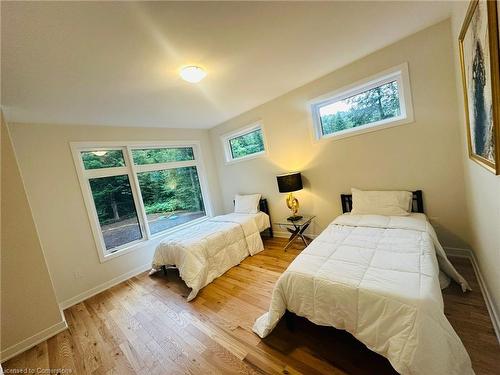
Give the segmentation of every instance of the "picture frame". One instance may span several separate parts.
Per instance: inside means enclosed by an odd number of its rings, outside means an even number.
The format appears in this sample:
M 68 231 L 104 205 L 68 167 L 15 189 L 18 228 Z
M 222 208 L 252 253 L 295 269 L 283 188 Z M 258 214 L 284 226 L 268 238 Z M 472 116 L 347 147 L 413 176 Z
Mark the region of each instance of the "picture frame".
M 500 174 L 500 94 L 499 35 L 497 1 L 493 0 L 472 0 L 469 5 L 459 37 L 459 48 L 465 110 L 469 158 L 481 165 L 496 175 Z

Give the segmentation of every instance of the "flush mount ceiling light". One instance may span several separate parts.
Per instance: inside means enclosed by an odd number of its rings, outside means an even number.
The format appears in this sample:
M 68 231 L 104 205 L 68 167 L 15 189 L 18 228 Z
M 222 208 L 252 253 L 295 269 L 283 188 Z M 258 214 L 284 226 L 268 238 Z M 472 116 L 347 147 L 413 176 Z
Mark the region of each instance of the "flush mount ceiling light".
M 187 66 L 183 68 L 182 68 L 180 72 L 180 74 L 181 78 L 188 82 L 192 83 L 196 83 L 201 81 L 207 74 L 201 67 L 195 66 Z
M 93 151 L 92 153 L 95 155 L 100 157 L 105 155 L 108 152 L 106 151 Z

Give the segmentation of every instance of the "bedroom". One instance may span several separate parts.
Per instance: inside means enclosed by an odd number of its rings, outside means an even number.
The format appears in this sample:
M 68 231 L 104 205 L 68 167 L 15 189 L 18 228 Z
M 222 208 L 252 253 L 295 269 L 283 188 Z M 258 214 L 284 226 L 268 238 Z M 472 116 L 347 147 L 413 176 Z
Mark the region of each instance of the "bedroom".
M 298 214 L 312 219 L 304 233 L 307 243 L 325 231 L 342 210 L 341 194 L 351 193 L 351 189 L 386 191 L 423 191 L 423 209 L 451 261 L 474 289 L 463 294 L 455 282 L 443 291 L 445 314 L 469 354 L 476 374 L 497 372 L 500 300 L 499 261 L 500 252 L 500 178 L 470 157 L 458 41 L 470 2 L 202 2 L 55 3 L 5 2 L 1 2 L 2 42 L 2 108 L 1 361 L 5 370 L 39 368 L 88 372 L 149 373 L 254 372 L 259 373 L 373 373 L 394 373 L 393 364 L 342 330 L 318 326 L 294 317 L 295 329 L 284 320 L 263 340 L 251 330 L 256 320 L 269 309 L 277 279 L 304 250 L 302 239 L 298 237 L 286 250 L 290 213 L 275 177 L 288 172 L 300 172 L 302 189 L 292 192 L 300 203 Z M 187 302 L 191 290 L 175 268 L 149 275 L 157 247 L 168 238 L 197 241 L 194 229 L 207 224 L 228 231 L 239 224 L 204 219 L 231 213 L 242 203 L 235 196 L 260 193 L 265 199 L 274 236 L 262 235 L 263 252 L 233 260 L 202 282 L 197 295 Z M 399 111 L 386 122 L 332 136 L 316 121 L 315 113 L 337 114 L 330 106 L 389 82 L 397 82 Z M 259 142 L 246 159 L 234 151 L 234 140 L 257 131 Z M 185 82 L 178 73 L 189 65 L 201 66 L 206 76 L 198 83 Z M 120 192 L 120 202 L 110 202 L 99 187 L 100 180 Z M 109 158 L 112 150 L 117 156 L 110 165 L 94 168 L 91 163 Z M 128 182 L 117 186 L 120 176 L 128 176 Z M 162 191 L 152 189 L 155 177 Z M 170 155 L 181 147 L 183 154 Z

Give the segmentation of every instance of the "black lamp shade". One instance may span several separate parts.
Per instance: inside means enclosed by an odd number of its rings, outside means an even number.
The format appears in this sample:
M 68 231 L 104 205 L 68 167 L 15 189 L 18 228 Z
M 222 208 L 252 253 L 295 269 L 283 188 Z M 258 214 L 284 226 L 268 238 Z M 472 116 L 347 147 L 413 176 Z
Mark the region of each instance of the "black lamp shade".
M 280 193 L 286 193 L 301 190 L 303 187 L 300 171 L 277 176 L 278 188 Z

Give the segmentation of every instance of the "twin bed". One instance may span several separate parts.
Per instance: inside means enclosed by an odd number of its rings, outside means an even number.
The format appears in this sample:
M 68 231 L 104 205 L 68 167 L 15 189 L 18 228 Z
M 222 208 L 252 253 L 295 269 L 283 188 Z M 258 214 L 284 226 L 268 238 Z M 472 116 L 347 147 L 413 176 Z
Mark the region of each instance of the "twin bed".
M 262 339 L 271 332 L 285 313 L 290 312 L 306 318 L 316 324 L 346 330 L 372 350 L 386 357 L 400 374 L 473 374 L 469 357 L 459 338 L 444 315 L 441 289 L 451 277 L 466 290 L 471 288 L 449 261 L 423 211 L 422 192 L 413 192 L 408 213 L 402 215 L 358 214 L 352 211 L 353 203 L 351 195 L 342 195 L 343 215 L 336 218 L 290 265 L 276 283 L 268 312 L 257 319 L 253 329 Z M 187 300 L 194 298 L 200 289 L 249 255 L 253 255 L 264 249 L 258 230 L 268 228 L 269 218 L 259 229 L 254 218 L 230 214 L 217 217 L 184 233 L 179 232 L 157 249 L 153 266 L 157 268 L 169 264 L 177 264 L 182 278 L 192 290 Z
M 260 233 L 267 230 L 272 234 L 268 207 L 266 199 L 259 199 L 259 209 L 246 213 L 232 213 L 225 215 L 216 216 L 196 225 L 175 232 L 159 244 L 155 252 L 152 264 L 152 272 L 176 266 L 182 279 L 191 290 L 186 300 L 190 301 L 195 298 L 201 288 L 205 286 L 247 257 L 261 252 L 264 248 Z

